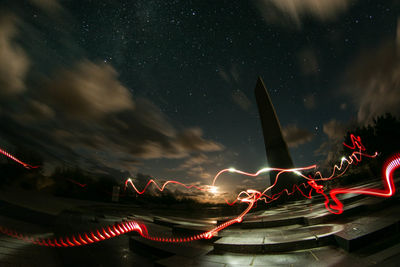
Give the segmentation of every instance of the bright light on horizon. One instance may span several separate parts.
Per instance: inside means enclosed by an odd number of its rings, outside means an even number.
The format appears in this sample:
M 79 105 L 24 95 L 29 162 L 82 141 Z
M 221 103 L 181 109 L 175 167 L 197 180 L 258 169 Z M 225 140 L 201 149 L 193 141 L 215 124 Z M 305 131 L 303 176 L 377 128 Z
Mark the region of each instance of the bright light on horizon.
M 218 192 L 218 187 L 214 186 L 210 186 L 210 187 L 209 191 L 214 194 L 217 194 Z

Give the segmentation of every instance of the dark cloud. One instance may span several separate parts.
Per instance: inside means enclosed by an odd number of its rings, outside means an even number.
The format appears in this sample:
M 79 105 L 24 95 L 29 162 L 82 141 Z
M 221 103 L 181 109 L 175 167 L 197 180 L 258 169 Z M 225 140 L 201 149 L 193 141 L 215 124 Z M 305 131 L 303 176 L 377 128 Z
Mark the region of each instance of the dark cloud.
M 251 102 L 247 96 L 240 90 L 234 90 L 232 94 L 232 98 L 235 103 L 242 109 L 245 111 L 247 111 L 249 110 L 251 106 Z
M 205 140 L 202 136 L 203 134 L 201 129 L 199 128 L 189 128 L 191 129 L 186 129 L 179 133 L 178 134 L 176 138 L 177 143 L 185 150 L 198 152 L 205 151 L 209 152 L 210 151 L 218 151 L 222 149 L 223 147 L 219 144 Z
M 70 69 L 63 69 L 56 71 L 52 77 L 47 78 L 43 89 L 44 93 L 34 97 L 26 94 L 23 101 L 13 103 L 15 113 L 10 111 L 3 113 L 1 118 L 8 126 L 7 130 L 0 132 L 4 138 L 42 151 L 50 161 L 61 161 L 98 171 L 111 169 L 133 171 L 137 170 L 139 163 L 146 159 L 173 158 L 184 158 L 193 153 L 216 151 L 223 149 L 222 145 L 204 138 L 201 128 L 190 128 L 176 129 L 158 107 L 146 99 L 140 98 L 133 101 L 131 94 L 118 80 L 118 75 L 112 67 L 104 64 L 97 64 L 87 60 L 83 60 Z
M 23 109 L 11 115 L 16 121 L 28 123 L 32 123 L 41 121 L 51 119 L 55 117 L 55 112 L 47 105 L 38 101 L 34 100 L 28 100 L 26 104 L 22 107 Z
M 212 178 L 212 176 L 208 170 L 203 166 L 206 164 L 210 163 L 211 161 L 207 155 L 201 153 L 196 155 L 191 156 L 179 166 L 176 170 L 181 170 L 185 171 L 188 176 L 193 178 L 197 178 L 207 179 Z
M 238 88 L 239 86 L 239 71 L 237 65 L 233 64 L 230 69 L 231 70 L 227 70 L 221 67 L 219 67 L 219 73 L 218 71 L 219 76 L 233 88 Z M 251 102 L 244 92 L 240 89 L 236 89 L 231 92 L 231 97 L 234 103 L 239 106 L 242 110 L 246 111 L 250 111 L 249 110 L 251 106 Z
M 62 8 L 61 4 L 57 1 L 59 0 L 29 0 L 31 3 L 43 10 L 51 13 L 61 10 Z
M 314 152 L 315 155 L 323 156 L 324 157 L 320 164 L 324 169 L 329 169 L 341 159 L 340 151 L 343 145 L 342 144 L 346 131 L 354 126 L 354 122 L 348 122 L 346 123 L 333 119 L 323 124 L 323 132 L 328 136 L 328 140 L 322 143 Z
M 197 166 L 187 170 L 187 174 L 191 177 L 197 179 L 201 178 L 202 179 L 211 179 L 213 176 L 203 167 L 201 166 Z
M 331 20 L 335 18 L 339 14 L 345 11 L 354 0 L 278 0 L 255 0 L 256 5 L 259 10 L 267 22 L 274 23 L 282 23 L 286 24 L 289 23 L 294 24 L 300 27 L 302 23 L 301 21 L 304 16 L 310 15 L 313 17 L 322 21 Z
M 395 115 L 400 115 L 400 35 L 397 41 L 390 41 L 383 43 L 380 47 L 365 51 L 361 53 L 347 71 L 347 83 L 344 91 L 347 96 L 350 96 L 358 111 L 357 116 L 358 122 L 362 124 L 370 123 L 376 116 L 389 112 Z
M 17 29 L 18 20 L 15 16 L 0 14 L 0 90 L 0 94 L 5 95 L 9 95 L 18 94 L 22 92 L 26 89 L 24 81 L 30 64 L 28 57 L 21 47 L 21 46 L 16 43 L 15 39 L 18 33 L 18 27 Z
M 315 95 L 311 94 L 306 95 L 303 99 L 303 102 L 305 107 L 310 110 L 313 109 L 315 109 L 316 105 L 316 102 Z
M 323 125 L 323 131 L 329 138 L 330 139 L 335 140 L 339 140 L 341 141 L 343 139 L 346 132 L 346 130 L 348 127 L 343 123 L 334 119 L 332 119 Z
M 302 50 L 298 55 L 298 62 L 301 72 L 306 75 L 316 74 L 319 70 L 319 65 L 317 57 L 313 49 L 309 48 Z
M 208 157 L 204 154 L 197 154 L 199 155 L 194 155 L 190 157 L 179 166 L 179 169 L 187 169 L 191 168 L 195 166 L 201 165 L 210 161 Z
M 311 141 L 313 137 L 313 134 L 307 130 L 299 128 L 295 125 L 288 125 L 282 129 L 282 132 L 286 142 L 289 147 L 296 147 L 307 142 Z
M 128 109 L 134 109 L 134 104 L 131 95 L 127 88 L 122 85 L 118 80 L 117 73 L 115 69 L 109 65 L 105 64 L 96 64 L 87 60 L 77 63 L 73 69 L 65 69 L 58 72 L 51 79 L 46 87 L 45 94 L 49 99 L 48 101 L 56 108 L 63 111 L 65 115 L 69 115 L 75 118 L 95 118 L 109 113 L 122 111 Z

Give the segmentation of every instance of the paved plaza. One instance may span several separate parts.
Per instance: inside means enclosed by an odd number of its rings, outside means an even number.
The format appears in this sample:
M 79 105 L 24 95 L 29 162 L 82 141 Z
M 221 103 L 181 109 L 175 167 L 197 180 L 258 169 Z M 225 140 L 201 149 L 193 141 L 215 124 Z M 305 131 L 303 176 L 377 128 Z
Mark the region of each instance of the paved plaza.
M 134 232 L 91 245 L 69 248 L 52 248 L 39 246 L 4 235 L 0 235 L 0 266 L 225 266 L 369 266 L 381 264 L 388 266 L 397 266 L 400 261 L 400 212 L 399 197 L 388 199 L 374 198 L 351 195 L 341 200 L 345 203 L 344 213 L 340 215 L 333 215 L 326 210 L 321 199 L 303 200 L 249 213 L 240 224 L 235 224 L 220 232 L 215 238 L 180 244 L 160 243 L 144 239 Z M 194 235 L 205 231 L 231 218 L 225 216 L 201 218 L 188 218 L 177 212 L 172 211 L 161 213 L 150 210 L 143 210 L 136 206 L 73 200 L 40 195 L 36 196 L 32 193 L 30 202 L 13 198 L 10 190 L 1 196 L 1 225 L 37 237 L 47 237 L 94 229 L 126 220 L 142 221 L 154 235 L 161 235 L 165 237 Z

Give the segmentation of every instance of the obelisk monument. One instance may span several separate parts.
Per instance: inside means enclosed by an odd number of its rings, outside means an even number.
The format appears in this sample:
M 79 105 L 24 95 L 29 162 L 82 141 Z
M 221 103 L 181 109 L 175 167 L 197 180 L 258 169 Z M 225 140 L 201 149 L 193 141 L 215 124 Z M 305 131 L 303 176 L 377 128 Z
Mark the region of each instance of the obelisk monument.
M 255 94 L 261 121 L 267 158 L 269 167 L 278 168 L 294 168 L 292 160 L 286 143 L 283 137 L 280 124 L 275 110 L 263 81 L 259 76 L 255 89 Z M 285 173 L 280 175 L 276 184 L 272 189 L 272 194 L 278 193 L 285 189 L 291 190 L 294 184 L 298 184 L 298 176 L 291 173 Z M 275 183 L 276 173 L 270 173 L 270 179 L 271 185 Z

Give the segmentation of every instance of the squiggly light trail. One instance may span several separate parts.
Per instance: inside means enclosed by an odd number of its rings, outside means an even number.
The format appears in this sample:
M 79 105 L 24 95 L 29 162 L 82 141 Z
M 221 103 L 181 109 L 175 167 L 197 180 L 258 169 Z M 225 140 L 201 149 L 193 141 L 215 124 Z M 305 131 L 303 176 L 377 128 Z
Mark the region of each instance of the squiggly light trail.
M 393 195 L 395 191 L 393 180 L 393 172 L 400 167 L 400 154 L 393 157 L 384 165 L 384 171 L 383 180 L 385 189 L 351 189 L 340 188 L 332 189 L 327 195 L 324 191 L 322 185 L 317 184 L 317 181 L 322 181 L 331 179 L 342 176 L 351 164 L 361 161 L 362 156 L 373 158 L 377 156 L 377 152 L 373 155 L 364 154 L 365 148 L 362 144 L 360 137 L 351 136 L 352 145 L 343 144 L 351 149 L 356 150 L 348 158 L 342 158 L 341 162 L 339 166 L 335 165 L 330 176 L 324 178 L 320 172 L 316 172 L 313 178 L 303 175 L 301 171 L 315 169 L 317 165 L 312 165 L 307 167 L 290 169 L 272 168 L 264 168 L 254 173 L 249 173 L 232 168 L 221 170 L 214 178 L 211 185 L 202 186 L 188 185 L 175 181 L 166 181 L 161 187 L 152 179 L 148 182 L 142 190 L 138 190 L 130 178 L 125 181 L 125 190 L 129 184 L 139 194 L 143 194 L 152 183 L 159 191 L 163 191 L 168 184 L 175 184 L 189 189 L 193 188 L 199 190 L 213 192 L 216 188 L 217 179 L 224 173 L 236 173 L 251 177 L 255 177 L 263 173 L 274 171 L 278 171 L 274 183 L 262 192 L 252 189 L 240 192 L 234 201 L 228 204 L 233 205 L 237 202 L 247 203 L 248 207 L 238 216 L 219 225 L 210 230 L 197 235 L 182 238 L 150 236 L 146 226 L 135 221 L 123 222 L 86 233 L 82 233 L 65 237 L 53 238 L 33 238 L 8 229 L 4 227 L 0 226 L 0 232 L 16 238 L 30 242 L 37 245 L 55 247 L 68 247 L 85 245 L 105 240 L 132 231 L 136 231 L 144 238 L 160 242 L 188 242 L 201 239 L 207 239 L 211 238 L 223 229 L 235 223 L 240 223 L 245 215 L 251 210 L 256 202 L 262 200 L 268 203 L 277 199 L 284 193 L 290 195 L 297 191 L 307 198 L 311 198 L 313 189 L 319 194 L 325 196 L 325 206 L 332 213 L 339 214 L 343 212 L 343 205 L 336 196 L 340 194 L 346 194 L 350 193 L 361 194 L 383 197 L 389 197 Z M 265 193 L 273 188 L 276 184 L 280 175 L 287 172 L 291 172 L 296 174 L 305 179 L 307 182 L 299 185 L 293 185 L 291 193 L 286 189 L 279 193 L 269 196 Z M 0 153 L 21 164 L 26 168 L 35 168 L 23 162 L 1 149 Z M 309 194 L 305 194 L 300 187 L 310 188 Z M 329 204 L 329 198 L 329 194 L 335 204 Z M 336 176 L 336 171 L 340 172 Z
M 20 164 L 26 168 L 28 169 L 32 169 L 39 168 L 39 166 L 33 166 L 26 163 L 20 160 L 6 151 L 0 148 L 0 153 L 16 162 Z

